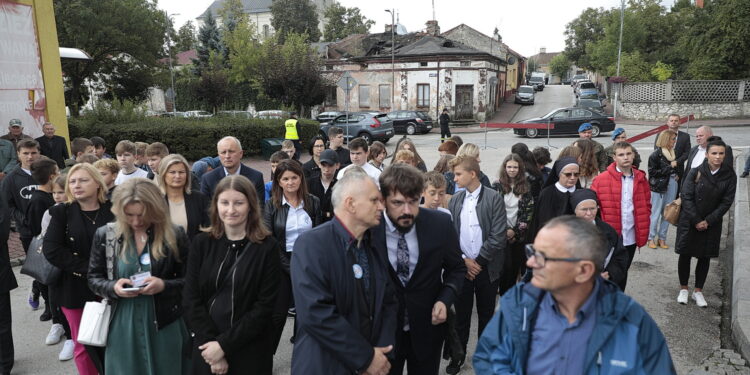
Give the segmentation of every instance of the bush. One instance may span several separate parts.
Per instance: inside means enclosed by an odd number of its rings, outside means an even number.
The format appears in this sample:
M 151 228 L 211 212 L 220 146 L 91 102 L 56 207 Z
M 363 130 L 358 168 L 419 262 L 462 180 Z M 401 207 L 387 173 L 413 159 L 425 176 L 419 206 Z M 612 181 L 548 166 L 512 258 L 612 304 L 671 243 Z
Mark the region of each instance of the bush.
M 181 154 L 189 160 L 197 160 L 206 156 L 217 155 L 216 144 L 223 136 L 231 135 L 237 137 L 241 142 L 246 156 L 259 154 L 261 150 L 261 140 L 265 138 L 283 138 L 285 133 L 284 125 L 285 119 L 275 119 L 207 118 L 196 119 L 182 118 L 147 118 L 138 122 L 113 124 L 87 121 L 86 119 L 72 118 L 69 121 L 70 138 L 99 136 L 105 139 L 107 149 L 111 154 L 120 140 L 140 141 L 150 143 L 159 141 L 166 144 L 170 152 Z M 311 120 L 301 120 L 300 137 L 304 148 L 310 139 L 319 133 L 319 123 Z

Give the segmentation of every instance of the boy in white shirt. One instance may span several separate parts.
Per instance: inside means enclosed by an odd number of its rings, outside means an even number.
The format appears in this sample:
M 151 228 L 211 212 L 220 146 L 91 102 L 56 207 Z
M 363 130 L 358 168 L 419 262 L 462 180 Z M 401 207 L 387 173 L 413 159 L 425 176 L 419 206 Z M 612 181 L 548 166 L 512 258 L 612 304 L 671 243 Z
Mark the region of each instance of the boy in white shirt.
M 118 142 L 115 149 L 117 160 L 120 166 L 120 171 L 115 181 L 115 185 L 120 185 L 129 179 L 134 177 L 147 178 L 148 174 L 147 172 L 135 166 L 136 150 L 136 145 L 132 142 L 128 140 L 125 140 Z

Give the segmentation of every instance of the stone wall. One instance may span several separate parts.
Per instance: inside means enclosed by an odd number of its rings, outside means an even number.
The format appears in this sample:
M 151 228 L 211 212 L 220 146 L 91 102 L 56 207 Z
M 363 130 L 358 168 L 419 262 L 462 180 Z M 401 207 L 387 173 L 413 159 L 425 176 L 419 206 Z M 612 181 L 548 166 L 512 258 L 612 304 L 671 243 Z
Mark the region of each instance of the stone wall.
M 618 105 L 618 116 L 625 119 L 653 121 L 654 120 L 662 120 L 671 113 L 686 114 L 694 114 L 696 119 L 711 119 L 734 118 L 746 117 L 750 116 L 750 102 L 714 103 L 686 103 L 664 102 L 620 102 Z

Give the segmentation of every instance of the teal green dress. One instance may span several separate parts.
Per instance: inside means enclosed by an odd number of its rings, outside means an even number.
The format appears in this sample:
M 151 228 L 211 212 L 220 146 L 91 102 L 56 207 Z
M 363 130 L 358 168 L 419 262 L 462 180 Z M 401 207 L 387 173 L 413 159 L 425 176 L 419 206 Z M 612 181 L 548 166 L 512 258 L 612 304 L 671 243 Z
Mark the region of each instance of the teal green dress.
M 105 371 L 106 375 L 129 374 L 148 375 L 171 374 L 185 374 L 189 372 L 189 362 L 183 355 L 183 343 L 187 341 L 188 332 L 182 317 L 158 331 L 155 323 L 155 309 L 153 296 L 141 295 L 135 298 L 119 298 L 111 321 L 105 356 Z M 126 278 L 139 272 L 150 271 L 150 264 L 140 264 L 135 250 L 132 246 L 126 250 L 124 260 L 120 257 L 116 257 L 117 265 L 116 279 Z

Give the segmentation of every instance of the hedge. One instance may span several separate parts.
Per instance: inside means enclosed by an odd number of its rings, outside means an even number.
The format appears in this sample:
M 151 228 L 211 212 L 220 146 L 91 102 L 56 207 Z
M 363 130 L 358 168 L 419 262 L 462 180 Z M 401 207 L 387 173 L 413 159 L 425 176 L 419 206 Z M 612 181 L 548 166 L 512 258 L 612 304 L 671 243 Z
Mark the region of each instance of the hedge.
M 140 141 L 148 143 L 163 142 L 171 152 L 181 154 L 189 160 L 197 160 L 205 156 L 216 155 L 216 143 L 223 137 L 229 135 L 235 136 L 240 140 L 246 156 L 261 153 L 261 140 L 265 138 L 284 138 L 284 119 L 275 119 L 205 118 L 198 119 L 178 118 L 149 118 L 133 123 L 106 124 L 99 122 L 92 123 L 83 119 L 69 118 L 70 138 L 99 136 L 105 139 L 107 149 L 111 154 L 120 140 Z M 311 120 L 301 120 L 300 137 L 304 148 L 310 139 L 319 133 L 319 123 Z

